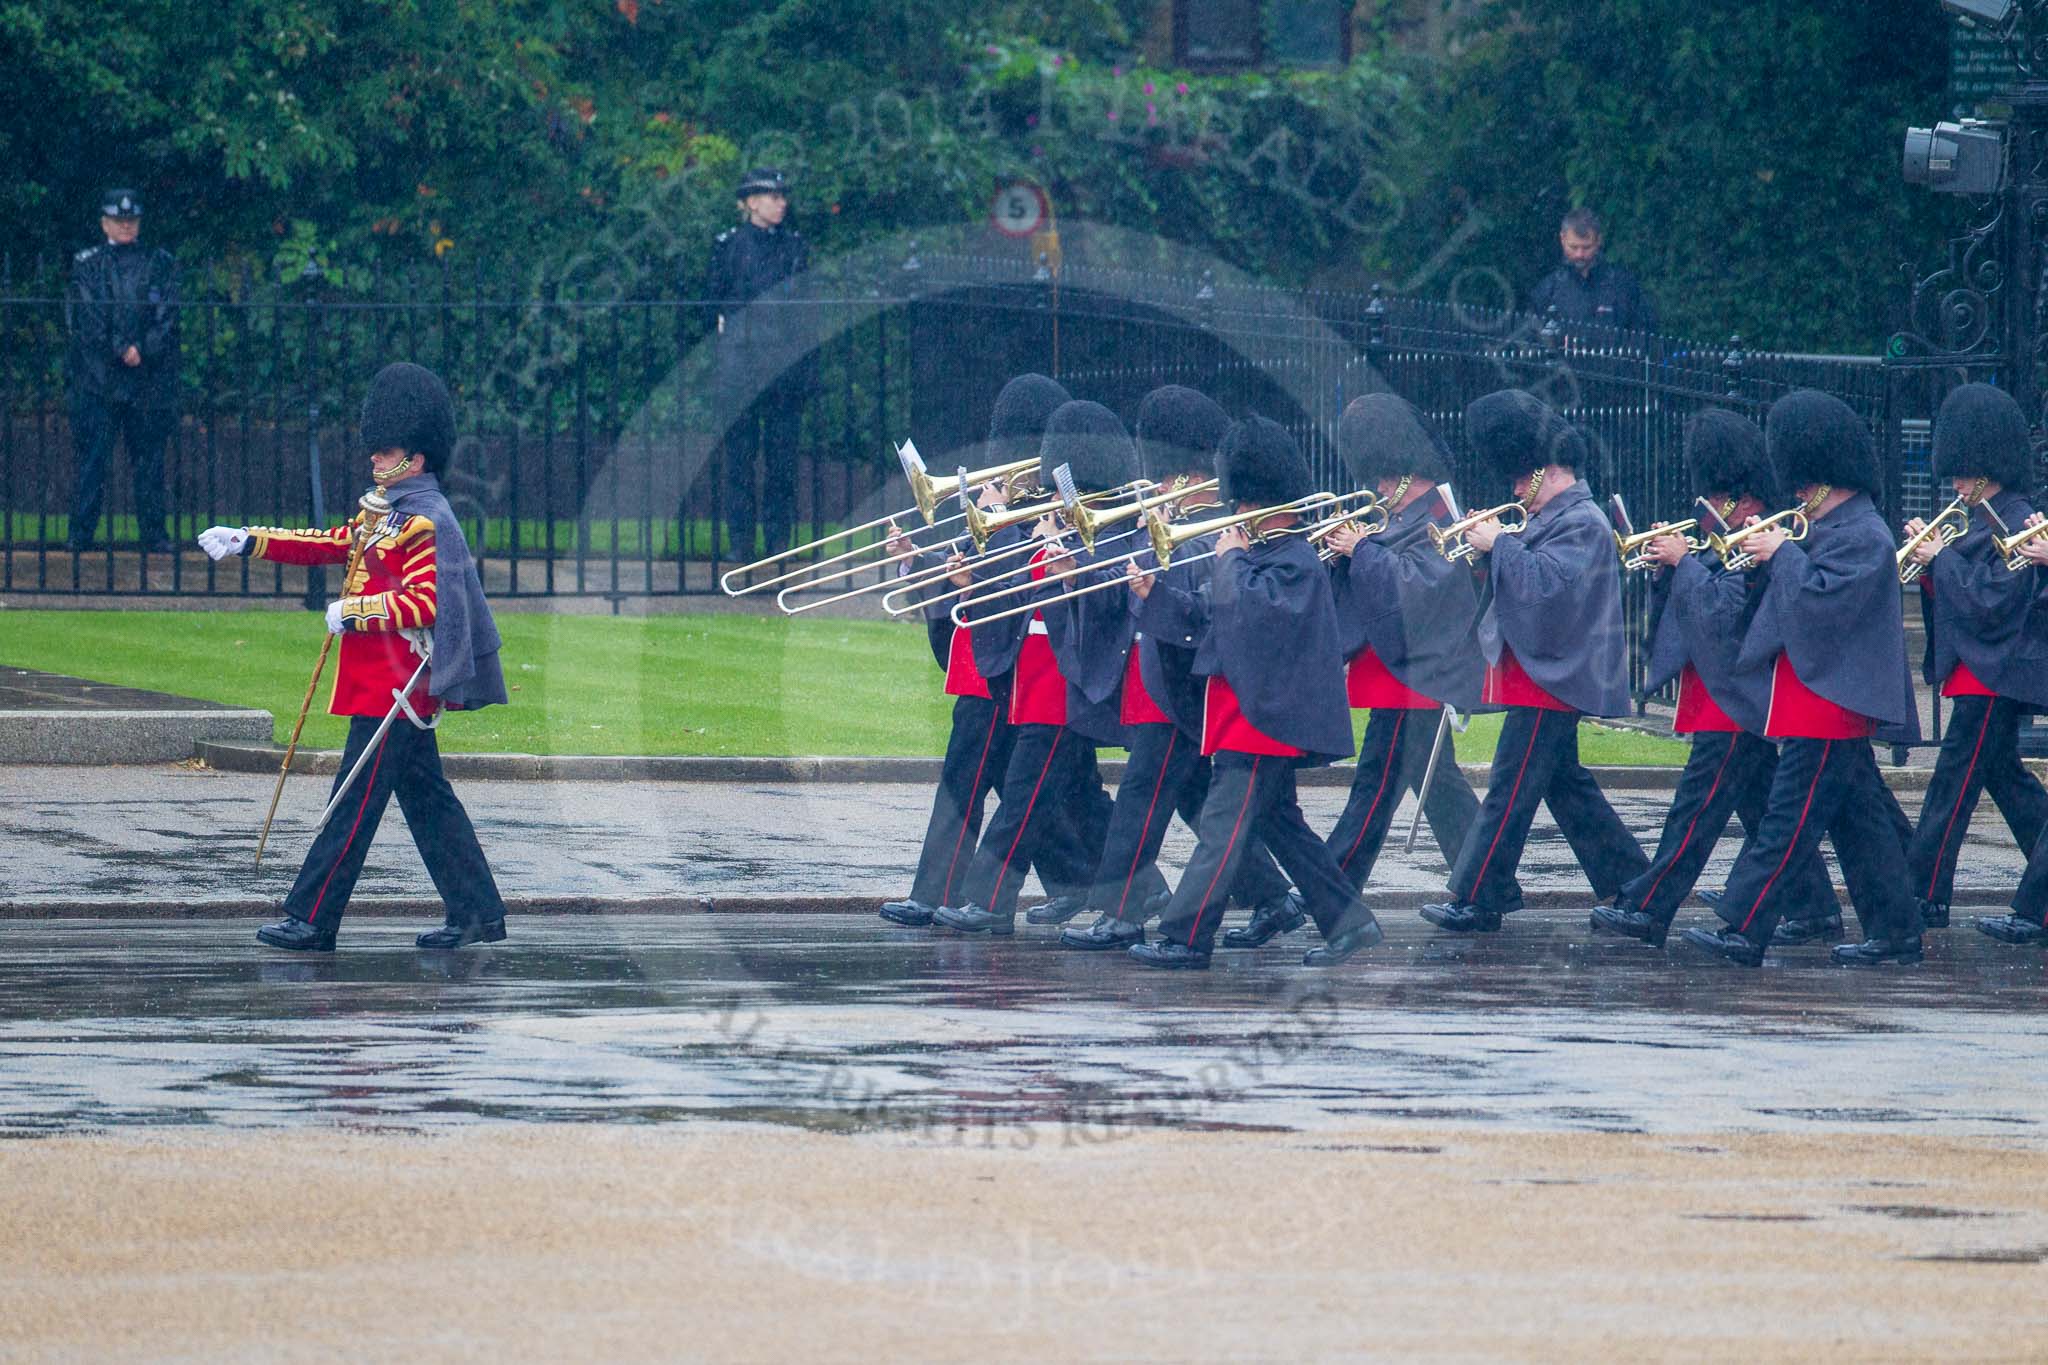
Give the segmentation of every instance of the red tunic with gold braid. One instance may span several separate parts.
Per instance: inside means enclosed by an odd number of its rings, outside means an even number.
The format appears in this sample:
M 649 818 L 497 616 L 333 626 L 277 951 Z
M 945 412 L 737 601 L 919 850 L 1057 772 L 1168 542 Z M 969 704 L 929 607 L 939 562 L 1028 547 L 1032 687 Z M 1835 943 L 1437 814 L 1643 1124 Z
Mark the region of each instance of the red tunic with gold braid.
M 393 706 L 393 691 L 406 685 L 421 659 L 401 630 L 429 631 L 436 618 L 437 586 L 434 528 L 430 518 L 389 513 L 366 527 L 364 549 L 342 590 L 343 635 L 330 712 L 338 716 L 383 715 Z M 322 530 L 250 529 L 250 554 L 276 562 L 301 565 L 344 564 L 349 557 L 353 524 Z M 424 678 L 409 696 L 415 710 L 424 717 L 437 705 L 429 695 L 430 678 Z

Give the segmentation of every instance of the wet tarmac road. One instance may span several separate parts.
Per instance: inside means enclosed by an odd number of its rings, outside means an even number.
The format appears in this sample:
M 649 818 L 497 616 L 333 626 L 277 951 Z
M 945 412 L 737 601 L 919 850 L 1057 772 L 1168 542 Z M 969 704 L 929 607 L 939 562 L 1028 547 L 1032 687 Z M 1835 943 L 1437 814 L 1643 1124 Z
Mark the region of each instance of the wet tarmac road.
M 18 921 L 0 925 L 0 1133 L 16 1136 L 162 1125 L 435 1131 L 494 1121 L 682 1122 L 759 1120 L 833 1131 L 924 1130 L 995 1145 L 1049 1123 L 1082 1142 L 1137 1126 L 1319 1130 L 1374 1119 L 1526 1129 L 1680 1132 L 1884 1130 L 2039 1142 L 2048 1113 L 2040 1051 L 2048 955 L 2004 948 L 1962 926 L 1933 937 L 1923 969 L 1865 975 L 1828 968 L 1818 950 L 1788 951 L 1760 973 L 1592 936 L 1579 916 L 1529 910 L 1486 940 L 1448 940 L 1412 916 L 1389 917 L 1389 943 L 1334 974 L 1298 968 L 1305 933 L 1260 953 L 1223 955 L 1208 975 L 1151 974 L 1119 960 L 1059 951 L 1043 929 L 1000 942 L 892 929 L 867 916 L 724 915 L 520 918 L 508 943 L 454 955 L 414 951 L 411 924 L 353 922 L 333 957 L 295 957 L 256 948 L 243 921 Z

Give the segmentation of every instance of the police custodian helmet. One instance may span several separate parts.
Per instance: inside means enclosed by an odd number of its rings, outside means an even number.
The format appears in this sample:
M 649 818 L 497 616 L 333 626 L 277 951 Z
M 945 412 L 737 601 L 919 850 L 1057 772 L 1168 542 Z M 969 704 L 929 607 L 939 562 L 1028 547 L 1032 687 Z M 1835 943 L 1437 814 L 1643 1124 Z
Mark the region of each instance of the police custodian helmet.
M 143 211 L 142 200 L 138 191 L 128 188 L 113 188 L 105 191 L 101 197 L 101 216 L 116 218 L 140 217 Z

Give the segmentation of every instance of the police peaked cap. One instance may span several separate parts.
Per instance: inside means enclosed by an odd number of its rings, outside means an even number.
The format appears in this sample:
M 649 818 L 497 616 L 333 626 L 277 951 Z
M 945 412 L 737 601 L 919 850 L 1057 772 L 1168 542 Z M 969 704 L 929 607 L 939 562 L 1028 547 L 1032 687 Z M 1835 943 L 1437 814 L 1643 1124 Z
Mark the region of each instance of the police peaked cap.
M 1198 391 L 1174 384 L 1153 389 L 1141 402 L 1136 416 L 1135 433 L 1144 476 L 1159 481 L 1176 474 L 1195 471 L 1214 473 L 1216 450 L 1231 421 L 1219 405 Z
M 1293 437 L 1279 424 L 1262 416 L 1250 415 L 1230 426 L 1217 455 L 1223 501 L 1261 506 L 1273 506 L 1298 500 L 1315 491 L 1309 467 Z
M 108 217 L 141 217 L 143 210 L 142 199 L 138 191 L 131 188 L 113 188 L 105 191 L 101 198 L 101 215 Z
M 440 468 L 448 459 L 455 441 L 454 411 L 449 393 L 441 379 L 431 371 L 407 361 L 386 365 L 372 380 L 362 406 L 360 427 L 363 449 L 373 453 L 397 447 L 422 456 L 429 467 Z
M 990 463 L 1011 463 L 1037 454 L 1046 425 L 1053 413 L 1070 399 L 1067 389 L 1042 374 L 1027 373 L 1011 379 L 999 393 L 992 409 L 988 441 Z
M 1464 415 L 1467 440 L 1483 471 L 1498 483 L 1510 486 L 1536 469 L 1553 464 L 1576 470 L 1585 462 L 1587 447 L 1579 431 L 1552 408 L 1525 390 L 1507 389 L 1484 396 L 1467 407 Z
M 788 186 L 785 174 L 781 169 L 761 167 L 749 170 L 742 176 L 735 192 L 735 198 L 743 198 L 756 193 L 776 193 L 787 194 Z
M 1413 476 L 1439 483 L 1451 477 L 1451 456 L 1448 444 L 1414 405 L 1392 393 L 1374 393 L 1355 399 L 1346 408 L 1338 424 L 1337 447 L 1356 486 L 1369 487 L 1382 480 Z
M 2023 488 L 2030 483 L 2032 462 L 2029 427 L 2019 404 L 2005 391 L 1985 383 L 1969 383 L 1951 392 L 1942 405 L 1933 429 L 1933 463 L 1937 478 L 1985 478 L 2008 488 Z
M 1694 492 L 1701 495 L 1719 493 L 1735 497 L 1754 495 L 1766 508 L 1780 507 L 1785 499 L 1768 455 L 1764 433 L 1750 418 L 1719 408 L 1702 411 L 1689 421 L 1684 432 L 1684 456 Z
M 1878 487 L 1879 475 L 1873 436 L 1868 426 L 1839 398 L 1814 390 L 1799 390 L 1780 398 L 1770 409 L 1766 421 L 1766 438 L 1770 457 L 1784 488 L 1793 493 L 1804 486 L 1824 484 L 1839 489 L 1872 492 Z
M 1117 416 L 1099 403 L 1077 400 L 1064 403 L 1050 415 L 1041 441 L 1039 477 L 1042 487 L 1050 491 L 1055 485 L 1055 470 L 1062 465 L 1068 466 L 1076 487 L 1083 493 L 1108 491 L 1132 482 L 1137 476 L 1137 451 L 1134 443 Z

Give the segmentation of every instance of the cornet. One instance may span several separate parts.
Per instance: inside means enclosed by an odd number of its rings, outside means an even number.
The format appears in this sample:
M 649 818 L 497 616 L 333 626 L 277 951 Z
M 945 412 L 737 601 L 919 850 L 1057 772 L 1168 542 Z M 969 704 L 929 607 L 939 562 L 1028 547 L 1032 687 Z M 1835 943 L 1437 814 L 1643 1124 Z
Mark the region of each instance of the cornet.
M 1358 505 L 1325 517 L 1310 527 L 1306 534 L 1307 541 L 1319 547 L 1319 556 L 1327 560 L 1335 555 L 1324 546 L 1328 538 L 1347 527 L 1355 529 L 1361 537 L 1372 537 L 1384 533 L 1390 524 L 1391 512 L 1389 504 L 1378 497 L 1374 490 L 1360 490 L 1352 495 L 1345 495 L 1346 500 L 1363 499 Z
M 1709 537 L 1709 548 L 1721 557 L 1725 569 L 1740 573 L 1754 567 L 1758 562 L 1752 554 L 1741 552 L 1740 547 L 1747 539 L 1759 532 L 1776 527 L 1785 526 L 1787 538 L 1793 542 L 1804 541 L 1810 529 L 1810 523 L 1804 506 L 1777 513 L 1770 517 L 1722 535 Z
M 1916 533 L 1907 540 L 1897 553 L 1899 580 L 1902 585 L 1910 585 L 1921 577 L 1927 567 L 1911 557 L 1919 547 L 1937 537 L 1942 546 L 1950 545 L 1968 532 L 1972 508 L 1986 481 L 1980 478 L 1970 492 L 1960 495 Z
M 1685 540 L 1689 552 L 1698 553 L 1709 548 L 1708 541 L 1692 533 L 1698 531 L 1699 523 L 1695 518 L 1626 536 L 1616 532 L 1616 541 L 1623 568 L 1632 571 L 1660 567 L 1660 563 L 1647 552 L 1652 542 L 1661 537 L 1671 535 L 1681 536 Z
M 1521 534 L 1526 528 L 1528 512 L 1521 502 L 1514 502 L 1482 511 L 1473 512 L 1445 527 L 1430 526 L 1429 533 L 1432 542 L 1447 561 L 1454 563 L 1475 558 L 1478 549 L 1465 538 L 1471 529 L 1488 520 L 1500 520 L 1502 534 Z M 1507 519 L 1511 513 L 1515 515 L 1512 523 Z
M 2027 544 L 2048 535 L 2048 521 L 2042 521 L 2025 527 L 2009 536 L 1995 536 L 1993 541 L 1996 551 L 2005 561 L 2007 569 L 2017 572 L 2029 567 L 2032 562 L 2023 554 L 2023 549 Z

